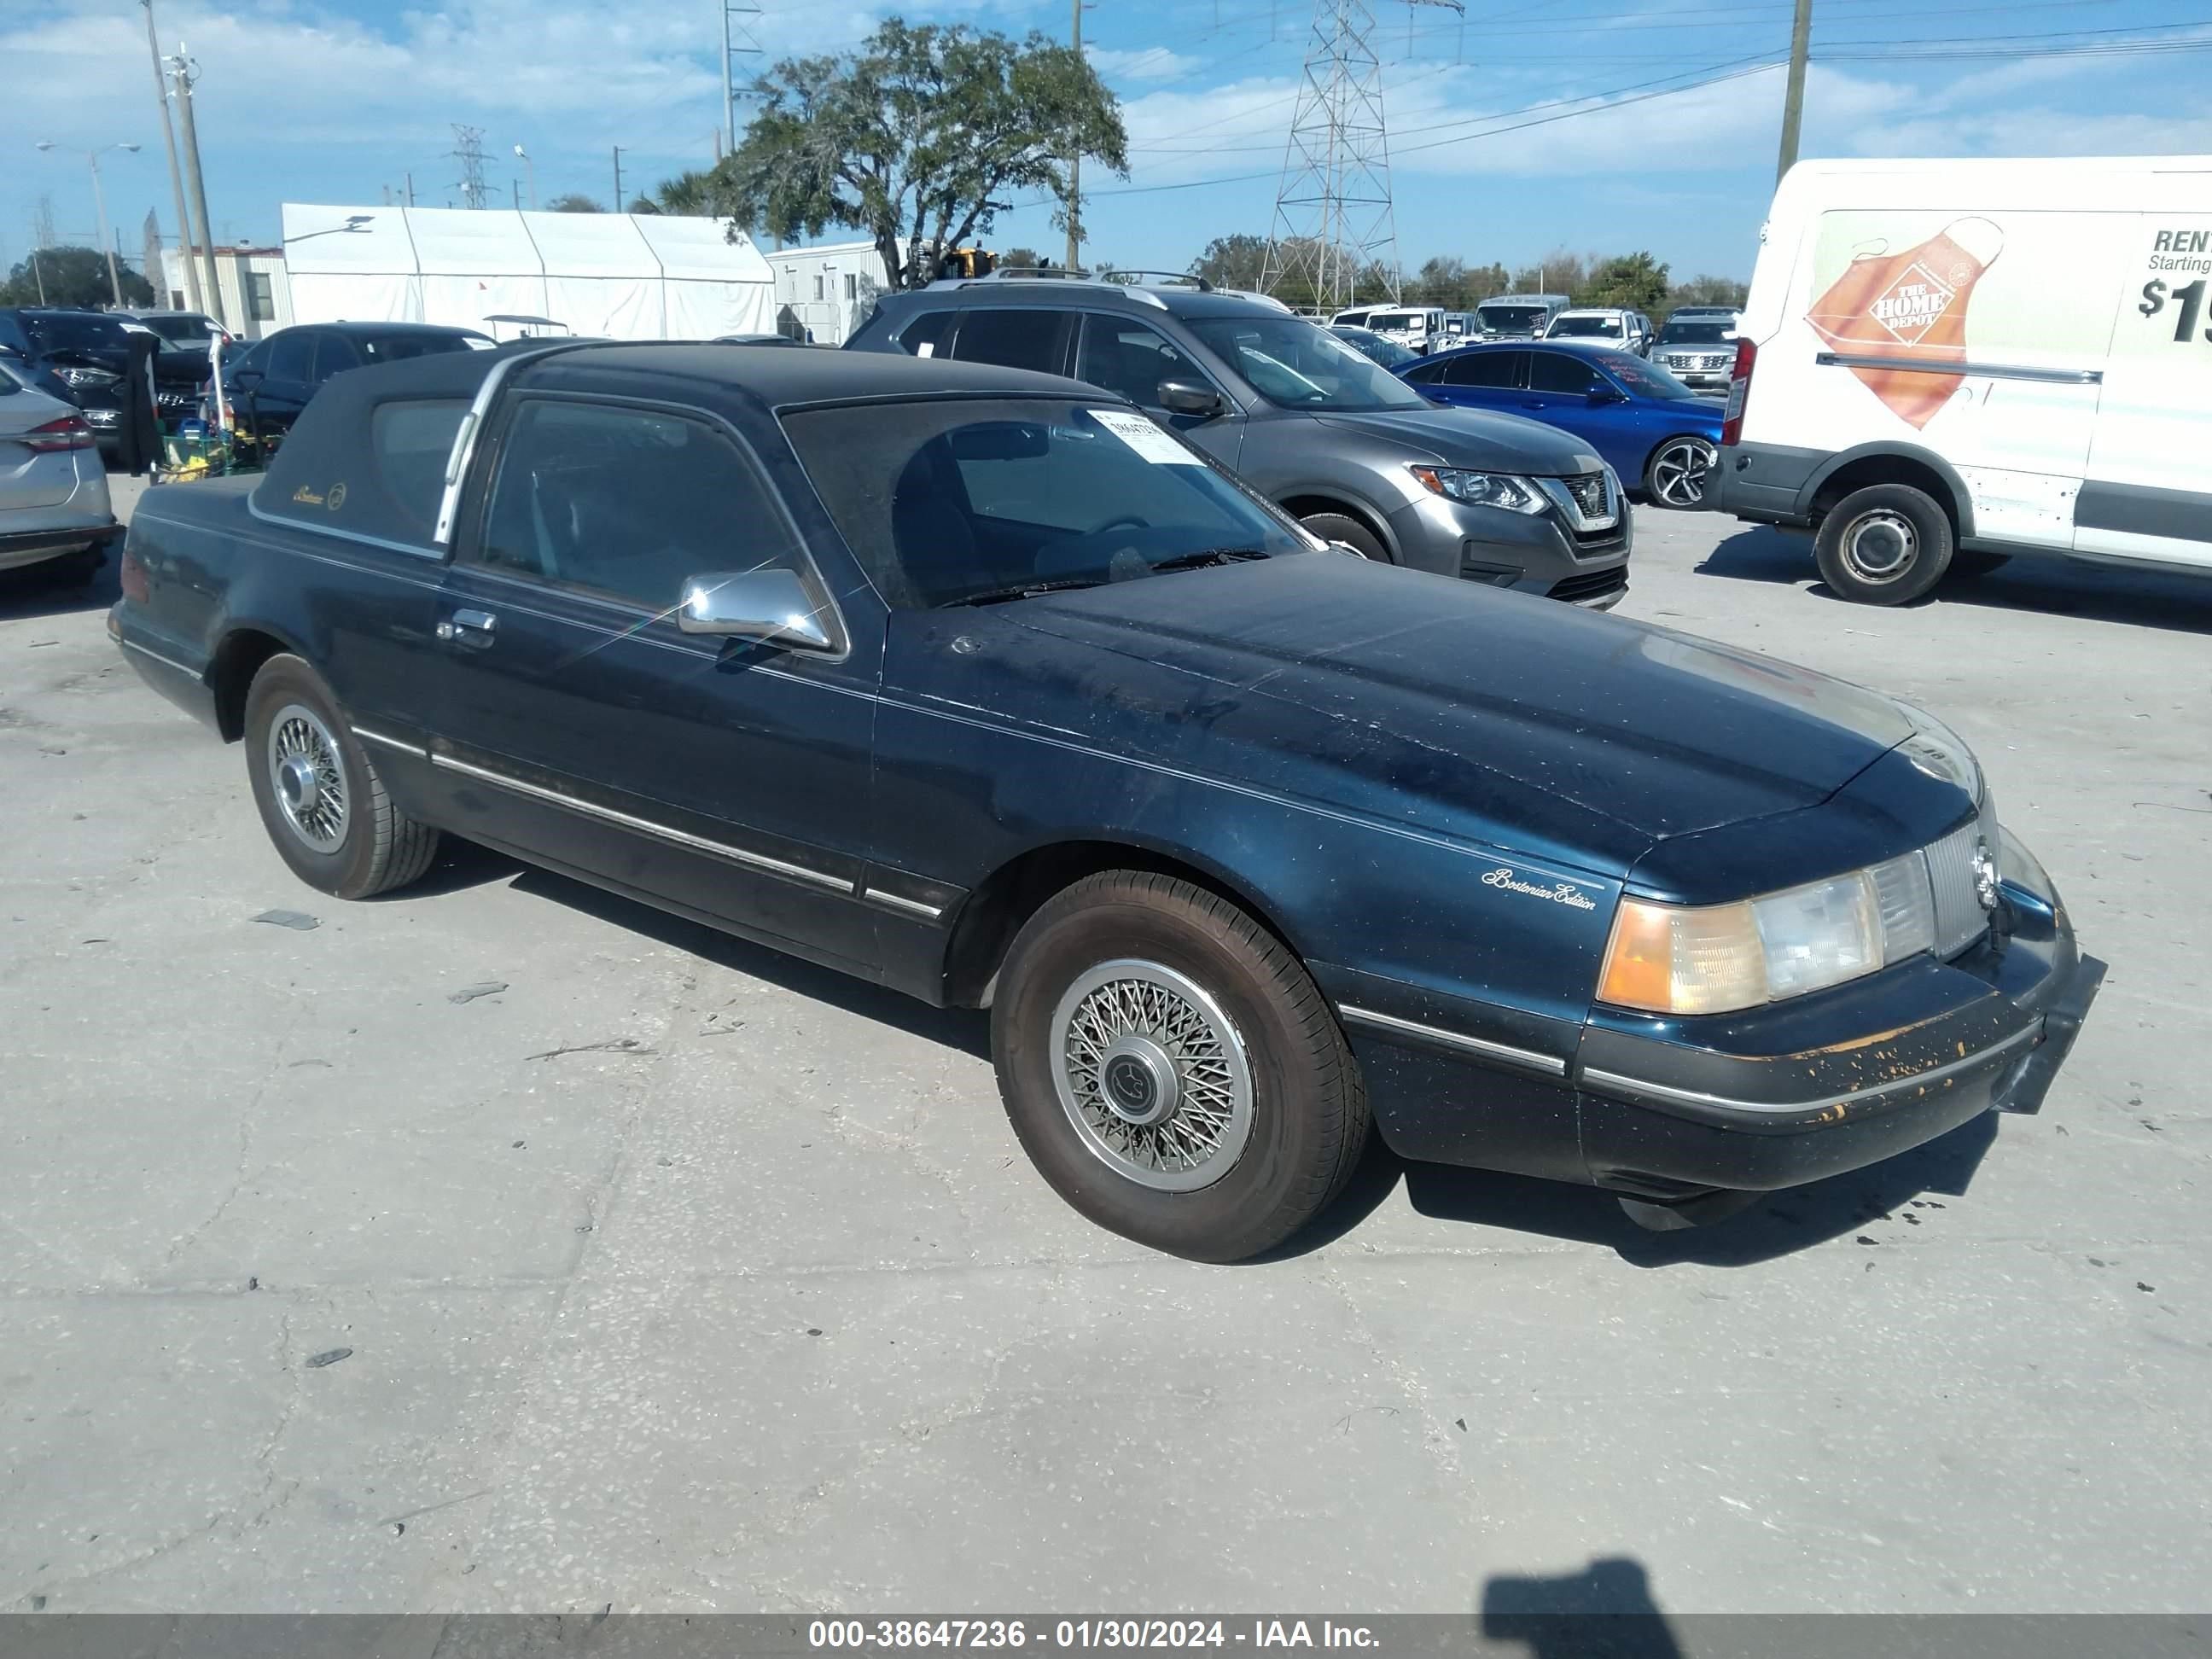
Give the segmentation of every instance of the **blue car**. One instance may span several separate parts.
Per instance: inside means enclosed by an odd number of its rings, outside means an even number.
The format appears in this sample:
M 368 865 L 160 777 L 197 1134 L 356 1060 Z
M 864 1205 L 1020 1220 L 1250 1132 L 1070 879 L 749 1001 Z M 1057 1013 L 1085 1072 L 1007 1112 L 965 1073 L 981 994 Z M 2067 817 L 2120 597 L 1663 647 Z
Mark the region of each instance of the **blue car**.
M 1705 503 L 1708 476 L 1717 459 L 1725 405 L 1700 396 L 1667 370 L 1619 349 L 1547 342 L 1538 344 L 1498 342 L 1422 358 L 1397 372 L 1437 404 L 1507 412 L 1552 424 L 1591 445 L 1630 488 L 1641 488 L 1650 500 L 1674 508 L 1698 508 Z

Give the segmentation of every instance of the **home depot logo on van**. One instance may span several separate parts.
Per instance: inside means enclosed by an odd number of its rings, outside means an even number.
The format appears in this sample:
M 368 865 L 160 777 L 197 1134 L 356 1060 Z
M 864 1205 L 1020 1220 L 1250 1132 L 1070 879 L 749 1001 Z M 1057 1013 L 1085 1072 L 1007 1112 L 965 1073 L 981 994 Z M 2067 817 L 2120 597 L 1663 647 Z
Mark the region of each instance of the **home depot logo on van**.
M 1922 264 L 1916 262 L 1869 306 L 1869 314 L 1906 345 L 1917 344 L 1944 314 L 1956 296 L 1956 291 L 1941 281 Z

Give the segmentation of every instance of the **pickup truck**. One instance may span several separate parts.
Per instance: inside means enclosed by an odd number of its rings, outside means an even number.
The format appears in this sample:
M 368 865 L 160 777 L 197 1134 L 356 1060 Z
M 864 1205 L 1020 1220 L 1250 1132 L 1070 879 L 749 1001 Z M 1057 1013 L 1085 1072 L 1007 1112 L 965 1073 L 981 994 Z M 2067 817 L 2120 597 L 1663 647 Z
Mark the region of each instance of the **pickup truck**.
M 1400 1154 L 1599 1185 L 1651 1226 L 1717 1219 L 1753 1194 L 1882 1159 L 2020 1097 L 2032 1052 L 2067 1035 L 2078 959 L 2064 906 L 1994 808 L 1971 750 L 1930 716 L 1870 691 L 1661 629 L 1343 555 L 1127 401 L 1060 378 L 980 364 L 742 344 L 538 343 L 342 374 L 308 407 L 266 475 L 152 491 L 131 523 L 110 629 L 147 682 L 244 749 L 253 802 L 279 857 L 311 887 L 356 898 L 415 879 L 447 832 L 939 1004 L 987 1008 L 1002 1103 L 1039 1171 L 1085 1215 L 1156 1248 L 1224 1261 L 1276 1247 L 1330 1201 L 1375 1127 Z

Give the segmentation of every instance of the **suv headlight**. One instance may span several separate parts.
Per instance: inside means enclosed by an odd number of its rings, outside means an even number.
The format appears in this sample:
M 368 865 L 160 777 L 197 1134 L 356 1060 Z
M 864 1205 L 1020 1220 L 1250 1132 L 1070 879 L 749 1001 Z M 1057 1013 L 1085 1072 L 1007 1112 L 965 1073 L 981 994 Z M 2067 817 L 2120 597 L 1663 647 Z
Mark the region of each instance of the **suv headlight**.
M 1517 476 L 1414 465 L 1410 470 L 1416 479 L 1431 492 L 1465 504 L 1496 507 L 1532 515 L 1546 510 L 1547 500 L 1530 479 Z
M 118 383 L 122 376 L 105 368 L 72 366 L 58 368 L 55 371 L 58 376 L 64 384 L 76 387 L 100 386 Z
M 1615 919 L 1597 994 L 1599 1002 L 1646 1011 L 1686 1015 L 1729 1012 L 1800 995 L 1851 980 L 1934 947 L 1936 913 L 1926 857 L 1917 850 L 1873 866 L 1731 904 L 1692 908 L 1624 896 Z

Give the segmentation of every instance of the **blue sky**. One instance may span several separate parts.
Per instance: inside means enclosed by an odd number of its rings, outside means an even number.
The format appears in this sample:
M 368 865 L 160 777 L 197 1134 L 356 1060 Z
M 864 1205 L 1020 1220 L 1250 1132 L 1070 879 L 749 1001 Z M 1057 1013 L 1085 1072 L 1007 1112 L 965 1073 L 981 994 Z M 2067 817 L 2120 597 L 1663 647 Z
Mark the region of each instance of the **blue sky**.
M 1469 0 L 1464 21 L 1445 9 L 1374 0 L 1394 152 L 1399 250 L 1407 265 L 1436 253 L 1517 264 L 1553 249 L 1650 251 L 1678 273 L 1747 276 L 1771 183 L 1784 77 L 1790 0 Z M 515 143 L 533 158 L 540 198 L 572 190 L 611 198 L 613 145 L 622 144 L 626 191 L 709 158 L 716 122 L 714 0 L 457 0 L 402 7 L 362 0 L 155 0 L 165 46 L 182 40 L 204 70 L 197 106 L 218 237 L 273 239 L 283 200 L 376 204 L 410 173 L 421 204 L 453 200 L 453 122 L 483 128 L 487 182 L 501 200 L 527 177 Z M 1811 155 L 2212 153 L 2212 107 L 2202 93 L 2212 50 L 2212 0 L 1817 0 L 1804 154 Z M 1215 234 L 1267 230 L 1312 12 L 1310 0 L 1125 0 L 1085 12 L 1085 41 L 1123 103 L 1133 148 L 1128 180 L 1091 176 L 1090 252 L 1120 264 L 1182 269 Z M 42 191 L 64 240 L 89 240 L 94 215 L 84 148 L 135 140 L 143 149 L 103 158 L 109 217 L 134 259 L 149 207 L 174 233 L 141 9 L 135 0 L 0 0 L 0 56 L 9 90 L 0 128 L 0 259 L 22 258 Z M 890 8 L 843 0 L 763 0 L 753 31 L 772 56 L 854 46 Z M 1066 33 L 1069 0 L 965 0 L 902 8 L 907 16 Z M 989 242 L 1060 249 L 1043 208 L 1003 216 Z M 2142 50 L 2145 38 L 2196 49 Z

